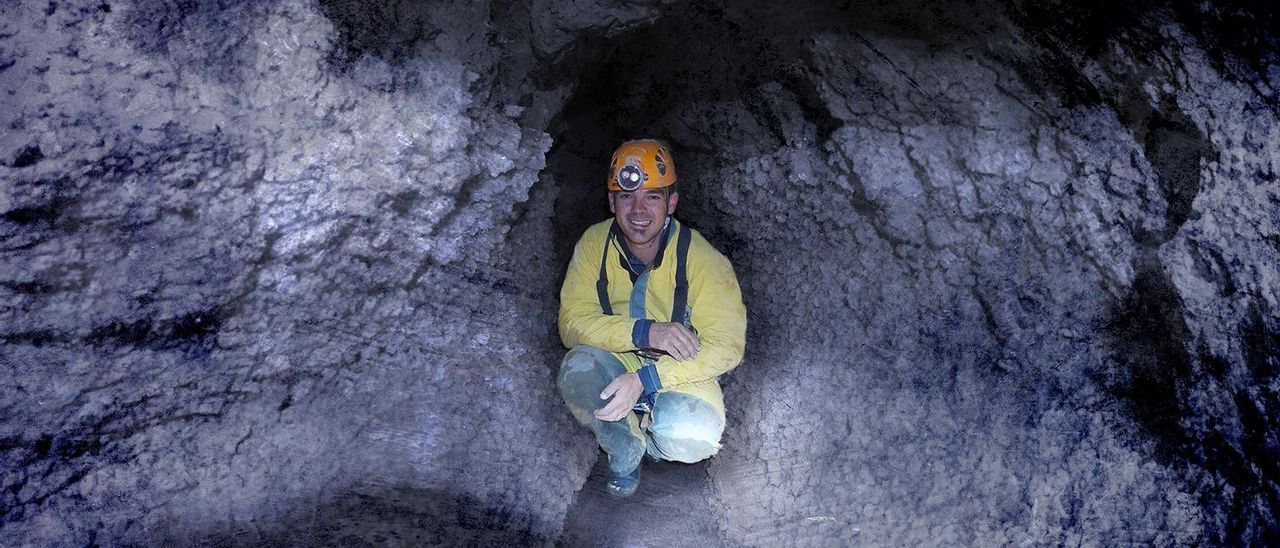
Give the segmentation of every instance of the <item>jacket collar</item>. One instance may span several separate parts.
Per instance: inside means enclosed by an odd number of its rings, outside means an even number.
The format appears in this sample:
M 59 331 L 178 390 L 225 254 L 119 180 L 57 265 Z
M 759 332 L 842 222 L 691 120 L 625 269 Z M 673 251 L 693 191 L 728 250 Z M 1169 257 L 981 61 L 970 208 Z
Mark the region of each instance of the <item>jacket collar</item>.
M 633 280 L 638 275 L 628 264 L 632 262 L 643 263 L 632 254 L 625 242 L 625 237 L 615 219 L 611 224 L 609 231 L 610 237 L 621 251 L 619 255 L 621 266 L 627 271 L 632 273 Z M 647 266 L 649 270 L 655 270 L 661 266 L 670 237 L 677 222 L 673 217 L 668 216 L 664 227 L 659 237 L 660 241 L 658 249 L 653 262 Z

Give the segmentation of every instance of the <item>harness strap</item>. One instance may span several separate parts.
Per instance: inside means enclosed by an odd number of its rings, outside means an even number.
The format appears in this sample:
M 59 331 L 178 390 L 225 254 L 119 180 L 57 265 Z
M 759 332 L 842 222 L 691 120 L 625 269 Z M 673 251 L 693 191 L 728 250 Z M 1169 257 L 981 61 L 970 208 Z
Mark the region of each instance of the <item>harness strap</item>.
M 671 315 L 671 321 L 689 327 L 688 306 L 688 270 L 687 266 L 689 249 L 691 241 L 691 229 L 681 222 L 677 250 L 677 260 L 675 276 L 675 284 L 673 304 L 673 309 Z
M 599 275 L 596 286 L 599 303 L 604 314 L 609 315 L 613 314 L 608 295 L 608 281 L 606 268 L 608 251 L 609 248 L 608 241 L 612 236 L 611 234 L 606 236 L 606 240 L 601 260 Z

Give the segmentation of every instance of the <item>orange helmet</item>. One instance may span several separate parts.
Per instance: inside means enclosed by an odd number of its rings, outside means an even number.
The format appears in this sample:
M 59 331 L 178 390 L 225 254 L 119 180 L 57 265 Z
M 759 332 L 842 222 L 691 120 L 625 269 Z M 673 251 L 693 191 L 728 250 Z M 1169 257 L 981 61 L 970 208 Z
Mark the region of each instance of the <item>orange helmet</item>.
M 667 187 L 676 183 L 676 175 L 673 160 L 668 147 L 662 142 L 650 139 L 626 141 L 614 151 L 610 164 L 609 177 L 607 183 L 610 191 L 633 191 L 641 189 L 654 189 Z

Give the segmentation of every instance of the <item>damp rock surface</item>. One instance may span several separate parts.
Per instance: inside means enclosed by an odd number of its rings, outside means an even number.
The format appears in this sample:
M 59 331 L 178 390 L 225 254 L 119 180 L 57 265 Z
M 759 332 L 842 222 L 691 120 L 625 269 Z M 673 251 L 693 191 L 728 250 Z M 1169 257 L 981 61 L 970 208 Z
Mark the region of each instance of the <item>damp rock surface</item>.
M 1276 9 L 1235 2 L 1175 2 L 1088 8 L 1044 3 L 812 3 L 802 7 L 719 1 L 345 2 L 166 2 L 20 2 L 0 9 L 0 483 L 0 537 L 22 544 L 622 544 L 658 539 L 647 516 L 708 545 L 1274 544 L 1280 541 L 1280 422 L 1280 182 L 1280 55 Z M 580 231 L 607 216 L 603 178 L 608 155 L 619 141 L 643 135 L 670 140 L 681 182 L 678 213 L 732 260 L 749 310 L 747 359 L 723 379 L 729 420 L 720 454 L 696 466 L 662 463 L 634 500 L 604 502 L 597 446 L 560 404 L 553 384 L 562 349 L 554 326 L 562 271 Z

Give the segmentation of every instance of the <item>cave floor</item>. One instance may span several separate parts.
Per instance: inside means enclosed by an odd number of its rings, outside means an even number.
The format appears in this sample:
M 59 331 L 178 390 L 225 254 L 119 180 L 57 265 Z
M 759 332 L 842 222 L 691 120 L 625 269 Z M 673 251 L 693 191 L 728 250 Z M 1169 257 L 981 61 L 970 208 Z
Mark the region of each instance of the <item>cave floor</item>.
M 561 546 L 725 546 L 727 542 L 720 534 L 708 501 L 708 484 L 707 461 L 691 464 L 644 461 L 641 482 L 636 493 L 627 499 L 617 500 L 611 498 L 603 491 L 608 469 L 606 457 L 601 453 L 578 497 L 568 511 Z

